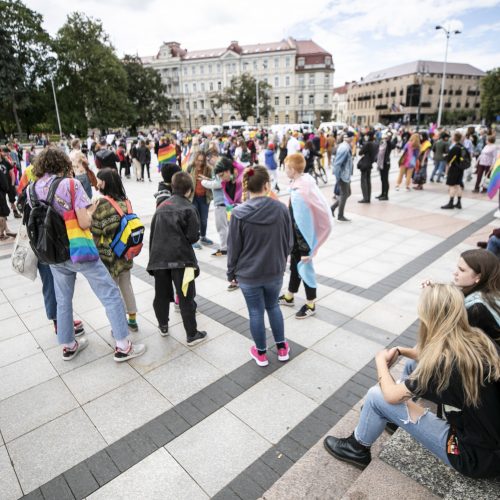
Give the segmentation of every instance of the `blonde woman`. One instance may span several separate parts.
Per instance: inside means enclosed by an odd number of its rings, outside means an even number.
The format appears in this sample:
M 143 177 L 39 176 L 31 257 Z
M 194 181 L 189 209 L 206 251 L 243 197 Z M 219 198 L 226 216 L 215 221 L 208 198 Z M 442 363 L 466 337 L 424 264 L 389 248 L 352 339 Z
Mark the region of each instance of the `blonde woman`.
M 420 152 L 420 137 L 418 133 L 413 133 L 408 142 L 404 145 L 403 153 L 399 161 L 399 165 L 400 169 L 395 189 L 398 191 L 404 176 L 406 176 L 406 190 L 410 191 L 410 186 L 413 172 L 417 165 Z
M 470 326 L 461 291 L 453 285 L 437 284 L 424 287 L 417 312 L 421 321 L 417 347 L 410 349 L 400 347 L 382 351 L 375 356 L 379 383 L 368 391 L 358 424 L 351 436 L 347 438 L 326 437 L 324 444 L 327 451 L 335 457 L 364 469 L 371 460 L 370 447 L 380 435 L 388 422 L 396 423 L 447 465 L 467 476 L 477 478 L 495 477 L 500 474 L 500 361 L 499 351 L 492 340 L 479 329 Z M 407 380 L 401 383 L 395 383 L 388 369 L 400 354 L 418 361 L 418 365 Z M 443 406 L 445 420 L 440 418 L 411 400 L 416 395 Z

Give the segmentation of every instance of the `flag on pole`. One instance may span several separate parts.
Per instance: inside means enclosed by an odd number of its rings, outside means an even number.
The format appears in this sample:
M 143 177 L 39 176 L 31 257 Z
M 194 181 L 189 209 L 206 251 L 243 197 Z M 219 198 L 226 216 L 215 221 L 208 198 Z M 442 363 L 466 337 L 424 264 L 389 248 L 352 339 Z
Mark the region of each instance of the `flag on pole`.
M 192 151 L 192 148 L 190 148 L 187 153 L 182 159 L 181 163 L 181 167 L 183 171 L 186 171 L 188 166 Z
M 490 180 L 488 186 L 487 193 L 489 198 L 492 199 L 496 195 L 500 188 L 500 155 L 498 155 L 493 171 L 490 177 Z

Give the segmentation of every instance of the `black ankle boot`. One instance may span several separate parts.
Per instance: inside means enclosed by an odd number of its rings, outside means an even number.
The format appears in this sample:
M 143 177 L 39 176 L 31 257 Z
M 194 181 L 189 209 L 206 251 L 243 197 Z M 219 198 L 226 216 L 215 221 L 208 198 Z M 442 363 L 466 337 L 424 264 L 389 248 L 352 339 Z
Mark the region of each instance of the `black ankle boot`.
M 347 438 L 337 438 L 333 436 L 327 436 L 324 441 L 324 447 L 331 455 L 340 460 L 348 462 L 362 469 L 363 469 L 371 462 L 371 455 L 370 448 L 364 446 L 357 441 L 353 433 Z
M 454 206 L 454 208 L 461 209 L 462 209 L 461 200 L 461 198 L 459 197 L 457 198 L 457 202 Z
M 454 208 L 454 204 L 453 202 L 454 198 L 452 197 L 446 205 L 442 206 L 441 205 L 441 209 L 452 209 Z

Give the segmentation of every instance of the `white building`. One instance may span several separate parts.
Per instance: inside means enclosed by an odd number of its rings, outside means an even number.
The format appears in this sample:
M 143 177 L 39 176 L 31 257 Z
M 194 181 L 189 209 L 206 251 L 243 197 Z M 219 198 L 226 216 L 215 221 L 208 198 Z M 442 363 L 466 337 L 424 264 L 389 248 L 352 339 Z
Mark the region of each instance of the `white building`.
M 214 107 L 214 95 L 230 85 L 231 78 L 247 72 L 259 80 L 267 82 L 272 88 L 270 93 L 272 110 L 270 116 L 261 117 L 261 124 L 312 122 L 317 124 L 331 113 L 334 66 L 331 55 L 311 40 L 297 40 L 289 38 L 278 42 L 264 43 L 249 45 L 240 45 L 235 41 L 225 48 L 199 50 L 191 52 L 181 48 L 178 42 L 164 42 L 156 56 L 142 58 L 143 64 L 157 70 L 166 84 L 168 97 L 172 100 L 172 115 L 169 127 L 197 128 L 207 124 L 221 124 L 227 120 L 241 118 L 225 104 L 221 110 Z M 248 122 L 255 123 L 255 118 L 251 117 Z

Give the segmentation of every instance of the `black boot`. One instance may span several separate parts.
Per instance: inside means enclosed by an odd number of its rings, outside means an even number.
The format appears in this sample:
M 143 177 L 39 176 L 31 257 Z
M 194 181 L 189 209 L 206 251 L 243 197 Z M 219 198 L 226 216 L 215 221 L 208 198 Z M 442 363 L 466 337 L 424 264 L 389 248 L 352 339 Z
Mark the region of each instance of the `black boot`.
M 332 217 L 335 218 L 335 211 L 339 204 L 337 201 L 336 203 L 332 204 L 330 208 L 331 209 Z
M 453 202 L 454 198 L 452 197 L 450 197 L 449 203 L 441 207 L 441 209 L 452 209 L 454 208 L 454 204 Z
M 370 448 L 362 445 L 356 440 L 353 434 L 347 438 L 338 438 L 331 436 L 327 436 L 324 441 L 324 447 L 331 455 L 340 460 L 348 462 L 362 469 L 369 465 L 371 458 Z
M 461 201 L 461 197 L 457 197 L 457 202 L 454 206 L 454 208 L 461 209 L 462 209 Z

